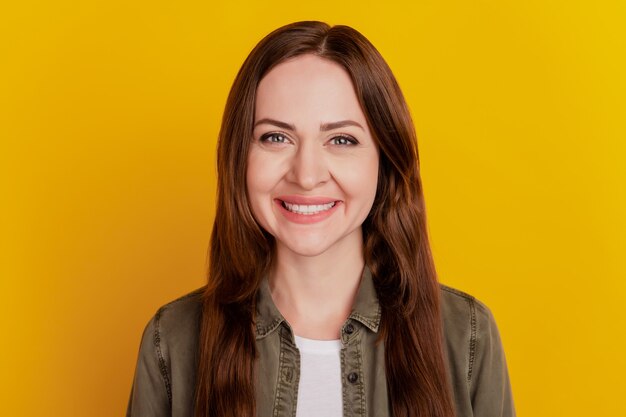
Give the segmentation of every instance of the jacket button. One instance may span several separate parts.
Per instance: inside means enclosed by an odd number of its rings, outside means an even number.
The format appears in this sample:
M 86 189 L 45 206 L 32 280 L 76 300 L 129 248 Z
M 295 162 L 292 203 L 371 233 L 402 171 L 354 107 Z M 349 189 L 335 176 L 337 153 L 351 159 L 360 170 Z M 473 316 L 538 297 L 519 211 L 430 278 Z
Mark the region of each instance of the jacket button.
M 348 381 L 353 384 L 357 382 L 358 380 L 358 374 L 355 372 L 351 372 L 347 377 Z
M 352 334 L 353 333 L 355 329 L 353 325 L 350 323 L 348 324 L 347 324 L 345 328 L 345 332 L 348 334 Z

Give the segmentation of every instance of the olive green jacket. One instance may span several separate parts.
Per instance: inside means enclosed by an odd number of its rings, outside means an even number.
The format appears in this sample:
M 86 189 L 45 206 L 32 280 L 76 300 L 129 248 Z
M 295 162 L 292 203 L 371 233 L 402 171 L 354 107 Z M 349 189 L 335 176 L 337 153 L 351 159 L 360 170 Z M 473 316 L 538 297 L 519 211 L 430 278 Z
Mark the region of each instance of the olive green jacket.
M 192 417 L 197 359 L 197 351 L 201 306 L 200 297 L 203 287 L 161 307 L 149 321 L 143 333 L 126 417 Z M 447 365 L 456 407 L 457 417 L 506 417 L 515 415 L 505 358 L 498 330 L 490 310 L 472 296 L 441 284 L 442 308 Z M 341 363 L 344 416 L 390 416 L 384 365 L 384 344 L 374 344 L 379 328 L 381 312 L 369 269 L 366 266 L 351 314 L 341 328 Z M 260 288 L 257 306 L 256 341 L 258 354 L 257 391 L 257 416 L 295 417 L 299 376 L 299 355 L 291 329 L 274 304 L 270 295 L 266 278 Z

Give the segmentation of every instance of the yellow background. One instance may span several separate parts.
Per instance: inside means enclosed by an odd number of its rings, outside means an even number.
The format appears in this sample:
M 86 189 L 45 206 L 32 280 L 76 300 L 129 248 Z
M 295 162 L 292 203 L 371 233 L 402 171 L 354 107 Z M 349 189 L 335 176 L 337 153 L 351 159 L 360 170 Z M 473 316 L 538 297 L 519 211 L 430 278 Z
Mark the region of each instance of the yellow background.
M 296 20 L 316 19 L 356 27 L 377 46 L 395 73 L 407 97 L 417 128 L 432 245 L 441 280 L 476 296 L 492 308 L 503 337 L 519 416 L 625 416 L 626 364 L 626 267 L 623 259 L 626 246 L 626 80 L 626 10 L 623 1 L 421 1 L 413 2 L 331 1 L 300 2 L 110 1 L 6 1 L 0 7 L 0 229 L 0 402 L 4 416 L 109 416 L 125 414 L 142 329 L 159 305 L 203 285 L 206 253 L 214 209 L 216 138 L 228 88 L 246 55 L 259 39 L 277 26 Z

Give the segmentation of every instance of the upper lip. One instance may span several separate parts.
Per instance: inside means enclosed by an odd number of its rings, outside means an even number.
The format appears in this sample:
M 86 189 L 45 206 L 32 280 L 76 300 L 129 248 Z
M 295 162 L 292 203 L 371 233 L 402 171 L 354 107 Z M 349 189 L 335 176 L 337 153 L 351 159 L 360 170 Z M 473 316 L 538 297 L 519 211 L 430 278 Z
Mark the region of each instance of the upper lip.
M 285 195 L 283 196 L 278 196 L 277 199 L 278 199 L 291 204 L 314 205 L 326 204 L 338 201 L 341 201 L 334 198 L 322 196 L 313 196 L 291 195 Z

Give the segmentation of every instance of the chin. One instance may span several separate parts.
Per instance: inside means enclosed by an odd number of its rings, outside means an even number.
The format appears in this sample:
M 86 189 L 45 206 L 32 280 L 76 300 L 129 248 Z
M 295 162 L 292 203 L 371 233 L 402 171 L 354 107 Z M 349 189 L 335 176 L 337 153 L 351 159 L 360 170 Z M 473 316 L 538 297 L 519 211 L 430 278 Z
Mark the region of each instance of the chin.
M 300 256 L 309 257 L 314 257 L 323 254 L 326 250 L 328 248 L 323 248 L 303 247 L 289 247 L 289 250 L 294 253 Z
M 320 250 L 316 251 L 309 250 L 307 251 L 302 251 L 296 252 L 299 256 L 306 257 L 315 257 L 324 253 L 325 252 L 324 250 Z
M 300 256 L 311 257 L 317 256 L 322 254 L 327 251 L 330 247 L 326 244 L 318 243 L 317 244 L 300 242 L 300 243 L 291 244 L 287 244 L 283 243 L 286 249 Z

